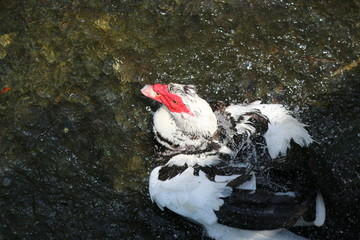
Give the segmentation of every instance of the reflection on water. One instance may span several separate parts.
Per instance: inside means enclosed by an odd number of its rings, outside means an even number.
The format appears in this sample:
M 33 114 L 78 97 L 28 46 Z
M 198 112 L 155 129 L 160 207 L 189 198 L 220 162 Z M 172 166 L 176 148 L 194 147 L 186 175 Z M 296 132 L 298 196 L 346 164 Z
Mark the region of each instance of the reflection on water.
M 167 211 L 162 212 L 150 202 L 147 192 L 147 177 L 152 158 L 151 112 L 159 106 L 142 97 L 139 92 L 142 84 L 158 82 L 175 82 L 196 84 L 202 96 L 208 100 L 224 100 L 238 102 L 258 100 L 284 103 L 310 125 L 309 129 L 319 144 L 315 148 L 323 157 L 323 164 L 328 171 L 323 173 L 323 187 L 330 208 L 329 219 L 324 229 L 293 230 L 314 239 L 347 239 L 356 237 L 359 210 L 355 200 L 360 198 L 359 125 L 360 110 L 358 53 L 360 49 L 358 13 L 360 6 L 356 1 L 257 1 L 79 1 L 44 0 L 40 1 L 4 1 L 0 2 L 0 142 L 1 210 L 0 239 L 94 238 L 147 239 L 202 238 L 202 233 L 199 227 Z

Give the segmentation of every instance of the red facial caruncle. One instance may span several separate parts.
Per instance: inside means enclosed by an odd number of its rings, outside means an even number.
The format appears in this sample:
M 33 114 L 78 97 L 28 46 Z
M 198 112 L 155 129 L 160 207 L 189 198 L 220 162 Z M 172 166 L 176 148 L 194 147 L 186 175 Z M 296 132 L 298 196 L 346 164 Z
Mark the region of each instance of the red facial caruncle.
M 181 97 L 168 91 L 168 85 L 156 84 L 152 85 L 145 85 L 141 90 L 142 93 L 146 96 L 152 99 L 162 103 L 170 110 L 168 111 L 179 113 L 187 113 L 191 115 L 193 115 L 193 114 L 187 107 L 183 102 Z

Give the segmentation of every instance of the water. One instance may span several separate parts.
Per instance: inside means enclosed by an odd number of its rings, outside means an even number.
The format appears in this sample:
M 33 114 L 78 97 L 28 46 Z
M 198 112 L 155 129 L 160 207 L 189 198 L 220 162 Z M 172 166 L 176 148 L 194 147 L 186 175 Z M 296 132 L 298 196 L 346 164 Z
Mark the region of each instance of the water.
M 260 99 L 265 102 L 278 102 L 288 105 L 309 126 L 309 130 L 320 145 L 314 147 L 323 159 L 321 163 L 322 185 L 330 209 L 328 221 L 323 228 L 306 230 L 292 229 L 313 239 L 356 239 L 359 217 L 360 175 L 359 80 L 359 3 L 355 1 L 186 1 L 70 1 L 48 0 L 13 1 L 1 0 L 0 6 L 0 89 L 12 87 L 0 95 L 0 187 L 0 239 L 200 239 L 204 236 L 200 227 L 168 211 L 163 212 L 150 202 L 147 191 L 147 179 L 153 157 L 151 127 L 151 112 L 159 106 L 144 97 L 139 92 L 143 84 L 176 82 L 197 85 L 199 93 L 207 100 L 224 100 L 234 102 L 244 102 Z

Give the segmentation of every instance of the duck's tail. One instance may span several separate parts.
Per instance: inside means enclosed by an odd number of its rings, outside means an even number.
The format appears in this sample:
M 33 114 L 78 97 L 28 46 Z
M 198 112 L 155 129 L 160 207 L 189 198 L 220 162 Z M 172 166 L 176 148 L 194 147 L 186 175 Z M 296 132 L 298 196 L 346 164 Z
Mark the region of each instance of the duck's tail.
M 299 219 L 295 225 L 296 226 L 317 226 L 319 227 L 323 225 L 325 221 L 326 217 L 326 209 L 323 197 L 321 193 L 319 191 L 317 194 L 316 201 L 315 220 L 312 222 L 308 222 L 306 221 L 302 218 Z

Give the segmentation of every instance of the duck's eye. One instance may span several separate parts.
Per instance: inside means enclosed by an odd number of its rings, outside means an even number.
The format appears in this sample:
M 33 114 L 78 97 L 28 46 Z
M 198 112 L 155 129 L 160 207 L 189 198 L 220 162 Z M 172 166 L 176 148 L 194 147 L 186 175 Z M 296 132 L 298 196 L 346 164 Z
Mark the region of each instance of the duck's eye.
M 159 96 L 161 95 L 157 92 L 154 93 L 158 96 Z
M 172 100 L 174 104 L 178 104 L 179 103 L 175 100 Z

